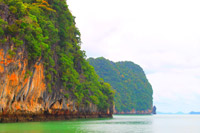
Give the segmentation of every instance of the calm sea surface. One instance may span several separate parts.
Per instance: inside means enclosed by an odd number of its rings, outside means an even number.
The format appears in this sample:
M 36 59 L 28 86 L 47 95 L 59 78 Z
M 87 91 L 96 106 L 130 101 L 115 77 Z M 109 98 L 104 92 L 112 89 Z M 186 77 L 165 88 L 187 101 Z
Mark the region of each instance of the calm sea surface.
M 0 124 L 0 132 L 13 132 L 17 133 L 18 132 L 22 133 L 27 132 L 34 133 L 53 132 L 57 133 L 61 132 L 72 133 L 76 132 L 79 133 L 94 133 L 92 132 L 99 133 L 200 133 L 200 115 L 165 115 L 143 116 L 137 115 L 139 116 L 133 115 L 113 115 L 115 116 L 111 119 L 105 119 L 73 120 L 67 121 L 45 122 L 40 122 L 22 123 L 18 123 Z

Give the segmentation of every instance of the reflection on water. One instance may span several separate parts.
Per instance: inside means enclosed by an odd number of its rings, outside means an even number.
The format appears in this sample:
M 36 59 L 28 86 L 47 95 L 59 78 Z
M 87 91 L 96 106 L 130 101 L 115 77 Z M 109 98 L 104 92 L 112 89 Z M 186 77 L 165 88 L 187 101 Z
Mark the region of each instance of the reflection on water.
M 71 133 L 75 132 L 80 133 L 78 132 L 85 133 L 94 133 L 92 132 L 99 133 L 130 133 L 184 133 L 200 133 L 200 115 L 157 115 L 153 116 L 149 115 L 144 116 L 138 115 L 139 116 L 133 115 L 116 115 L 111 119 L 91 119 L 87 120 L 83 119 L 79 120 L 61 121 L 53 122 L 42 122 L 20 123 L 8 123 L 0 124 L 0 132 L 29 132 L 33 133 L 54 132 L 67 132 Z
M 140 116 L 124 115 L 126 116 L 120 115 L 116 115 L 118 116 L 114 116 L 114 118 L 109 120 L 105 120 L 101 121 L 102 120 L 92 121 L 88 121 L 84 123 L 81 127 L 79 131 L 86 132 L 115 132 L 113 133 L 120 132 L 151 132 L 152 116 Z

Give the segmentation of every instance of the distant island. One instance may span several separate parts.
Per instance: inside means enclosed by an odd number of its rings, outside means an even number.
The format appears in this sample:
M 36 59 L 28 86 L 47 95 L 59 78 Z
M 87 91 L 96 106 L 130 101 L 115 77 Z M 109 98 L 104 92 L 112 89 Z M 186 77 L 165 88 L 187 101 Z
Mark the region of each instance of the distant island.
M 193 111 L 188 114 L 200 114 L 200 112 L 195 112 Z
M 166 114 L 173 115 L 177 115 L 190 114 L 195 114 L 193 115 L 198 114 L 200 114 L 200 112 L 199 112 L 192 111 L 188 113 L 180 112 L 174 112 L 176 113 L 168 112 L 157 112 L 157 114 Z
M 152 87 L 147 78 L 142 68 L 138 65 L 132 62 L 128 61 L 126 61 L 114 62 L 104 58 L 105 57 L 100 57 L 95 59 L 93 58 L 89 58 L 88 60 L 91 66 L 92 65 L 95 69 L 95 70 L 100 77 L 101 78 L 106 82 L 108 82 L 112 86 L 115 91 L 115 96 L 114 100 L 115 104 L 115 108 L 114 113 L 117 114 L 152 114 L 150 113 L 156 114 L 155 110 L 156 110 L 155 106 L 153 111 L 152 105 L 153 107 L 153 100 L 152 96 L 153 92 Z
M 175 114 L 178 115 L 187 114 L 189 113 L 177 112 L 174 113 L 170 112 L 157 112 L 157 114 Z

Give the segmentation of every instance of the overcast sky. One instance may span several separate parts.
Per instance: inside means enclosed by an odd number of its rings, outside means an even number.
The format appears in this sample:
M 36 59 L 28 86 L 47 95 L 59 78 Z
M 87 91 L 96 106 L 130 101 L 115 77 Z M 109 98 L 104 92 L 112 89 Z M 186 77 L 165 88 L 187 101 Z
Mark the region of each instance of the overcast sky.
M 153 88 L 154 92 L 154 103 L 157 107 L 157 111 L 166 112 L 176 112 L 180 111 L 185 112 L 196 111 L 200 111 L 200 7 L 200 0 L 66 0 L 72 13 L 76 18 L 77 27 L 78 27 L 82 35 L 82 49 L 86 51 L 87 57 L 98 57 L 102 56 L 113 61 L 132 61 L 142 67 L 147 75 L 147 77 Z

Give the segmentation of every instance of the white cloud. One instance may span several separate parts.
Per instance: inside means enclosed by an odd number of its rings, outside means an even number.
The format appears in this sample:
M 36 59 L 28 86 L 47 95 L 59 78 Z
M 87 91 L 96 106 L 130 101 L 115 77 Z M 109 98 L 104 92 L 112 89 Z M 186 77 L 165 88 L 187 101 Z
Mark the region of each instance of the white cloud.
M 67 2 L 72 13 L 76 18 L 77 25 L 81 32 L 82 36 L 82 49 L 86 51 L 88 57 L 96 57 L 103 56 L 113 61 L 130 60 L 142 66 L 154 89 L 154 103 L 157 104 L 159 111 L 170 111 L 174 112 L 181 111 L 188 111 L 193 110 L 200 111 L 199 99 L 200 93 L 200 63 L 199 59 L 200 55 L 200 19 L 199 15 L 200 9 L 200 1 L 196 0 L 170 0 L 166 1 L 160 0 L 100 0 L 68 0 Z

